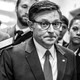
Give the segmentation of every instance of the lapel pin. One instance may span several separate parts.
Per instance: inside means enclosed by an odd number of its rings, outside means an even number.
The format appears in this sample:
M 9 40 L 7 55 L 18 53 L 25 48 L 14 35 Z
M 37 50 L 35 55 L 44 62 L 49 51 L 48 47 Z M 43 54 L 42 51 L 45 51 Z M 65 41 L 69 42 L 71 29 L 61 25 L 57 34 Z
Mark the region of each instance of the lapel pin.
M 63 59 L 62 62 L 65 62 L 65 59 Z

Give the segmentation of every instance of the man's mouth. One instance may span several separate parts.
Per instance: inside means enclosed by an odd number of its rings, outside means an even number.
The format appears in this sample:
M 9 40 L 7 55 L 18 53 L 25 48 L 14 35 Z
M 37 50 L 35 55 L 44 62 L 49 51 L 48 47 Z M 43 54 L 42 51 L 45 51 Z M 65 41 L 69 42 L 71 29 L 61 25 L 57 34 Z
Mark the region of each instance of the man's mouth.
M 72 39 L 76 40 L 80 40 L 80 38 L 79 37 L 75 37 Z
M 56 38 L 56 36 L 46 36 L 43 38 Z

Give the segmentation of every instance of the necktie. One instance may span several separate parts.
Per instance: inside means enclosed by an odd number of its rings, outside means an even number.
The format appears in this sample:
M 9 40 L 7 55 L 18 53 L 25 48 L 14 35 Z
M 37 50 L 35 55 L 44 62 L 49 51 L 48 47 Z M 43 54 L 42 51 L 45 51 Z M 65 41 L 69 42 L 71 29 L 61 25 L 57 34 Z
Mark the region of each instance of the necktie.
M 80 49 L 79 49 L 76 54 L 76 56 L 79 56 L 80 50 Z
M 51 65 L 49 59 L 49 55 L 51 54 L 49 50 L 47 50 L 45 54 L 45 58 L 44 67 L 44 72 L 45 80 L 53 80 L 52 73 Z
M 15 32 L 15 40 L 16 40 L 21 37 L 21 36 L 23 33 L 24 32 L 19 30 Z
M 14 41 L 12 45 L 15 45 L 20 43 L 22 41 L 20 39 L 23 33 L 24 32 L 19 30 L 15 32 Z

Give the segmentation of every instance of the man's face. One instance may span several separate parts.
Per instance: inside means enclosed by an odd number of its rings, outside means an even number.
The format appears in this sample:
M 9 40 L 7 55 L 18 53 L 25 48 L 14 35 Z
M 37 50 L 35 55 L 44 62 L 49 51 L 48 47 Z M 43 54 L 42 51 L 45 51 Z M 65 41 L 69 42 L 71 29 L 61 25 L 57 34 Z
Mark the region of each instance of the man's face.
M 60 31 L 59 40 L 61 40 L 68 29 L 68 26 L 65 24 L 63 23 L 61 24 L 62 28 L 61 26 Z
M 76 44 L 80 44 L 80 20 L 74 20 L 74 21 L 70 29 L 70 33 L 71 41 Z
M 55 42 L 57 39 L 59 35 L 59 29 L 55 29 L 59 27 L 60 27 L 60 17 L 58 12 L 57 11 L 49 12 L 48 11 L 46 12 L 40 13 L 36 15 L 35 20 L 36 22 L 34 24 L 33 29 L 33 36 L 37 42 L 43 46 L 44 47 L 48 46 L 52 46 Z M 52 24 L 54 25 L 50 24 L 51 25 L 47 28 L 46 29 L 47 23 L 54 23 Z M 38 22 L 39 22 L 41 23 L 36 23 Z M 43 23 L 43 24 L 42 25 L 42 23 Z
M 17 9 L 16 8 L 17 17 L 21 24 L 25 26 L 28 26 L 29 21 L 28 16 L 28 11 L 31 6 L 35 1 L 36 0 L 21 0 Z

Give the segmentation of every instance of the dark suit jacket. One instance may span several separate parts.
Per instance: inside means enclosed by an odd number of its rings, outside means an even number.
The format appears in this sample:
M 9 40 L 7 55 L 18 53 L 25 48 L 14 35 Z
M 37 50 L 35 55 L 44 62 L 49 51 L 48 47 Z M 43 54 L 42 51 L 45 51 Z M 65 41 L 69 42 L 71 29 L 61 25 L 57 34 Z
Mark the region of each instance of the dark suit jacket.
M 6 48 L 10 46 L 16 45 L 24 41 L 30 37 L 32 36 L 32 32 L 29 32 L 19 37 L 18 39 L 14 40 L 16 29 L 15 27 L 17 26 L 13 26 L 12 28 L 7 28 L 2 30 L 2 32 L 0 32 L 0 41 L 1 41 L 5 40 L 9 38 L 7 34 L 9 34 L 11 38 L 12 37 L 13 37 L 13 41 L 11 42 L 14 42 L 8 45 L 3 46 L 5 47 L 0 48 L 0 68 L 1 66 L 1 61 L 2 53 L 2 49 Z M 0 69 L 0 80 L 1 80 L 1 67 Z M 2 35 L 2 33 L 3 33 L 3 34 Z M 5 42 L 4 43 L 5 45 Z
M 14 32 L 16 31 L 15 25 L 14 27 L 10 27 L 6 28 L 0 30 L 0 42 L 2 42 L 4 40 L 9 39 L 9 38 L 14 36 Z M 1 67 L 2 55 L 2 49 L 8 47 L 5 45 L 4 47 L 0 48 L 0 80 L 3 80 L 1 79 L 2 77 L 1 71 Z M 5 44 L 5 43 L 4 42 L 4 44 Z M 1 45 L 1 44 L 0 43 L 0 45 Z
M 2 71 L 1 71 L 3 76 L 3 80 L 45 80 L 43 72 L 41 66 L 39 59 L 34 43 L 32 39 L 30 39 L 20 44 L 13 47 L 7 49 L 3 51 L 3 58 Z M 57 80 L 76 80 L 76 72 L 75 57 L 71 51 L 67 49 L 57 45 L 55 45 L 56 50 L 57 54 L 57 61 L 58 75 Z
M 77 52 L 76 53 L 76 65 L 77 67 L 76 66 L 77 72 L 77 80 L 80 80 L 80 47 L 79 47 Z M 69 44 L 68 47 L 70 49 L 74 49 L 73 46 L 69 46 L 72 44 Z M 75 44 L 75 46 L 76 46 L 76 45 Z
M 76 59 L 77 71 L 77 80 L 80 80 L 80 47 L 77 53 L 76 52 L 77 56 L 76 54 Z

